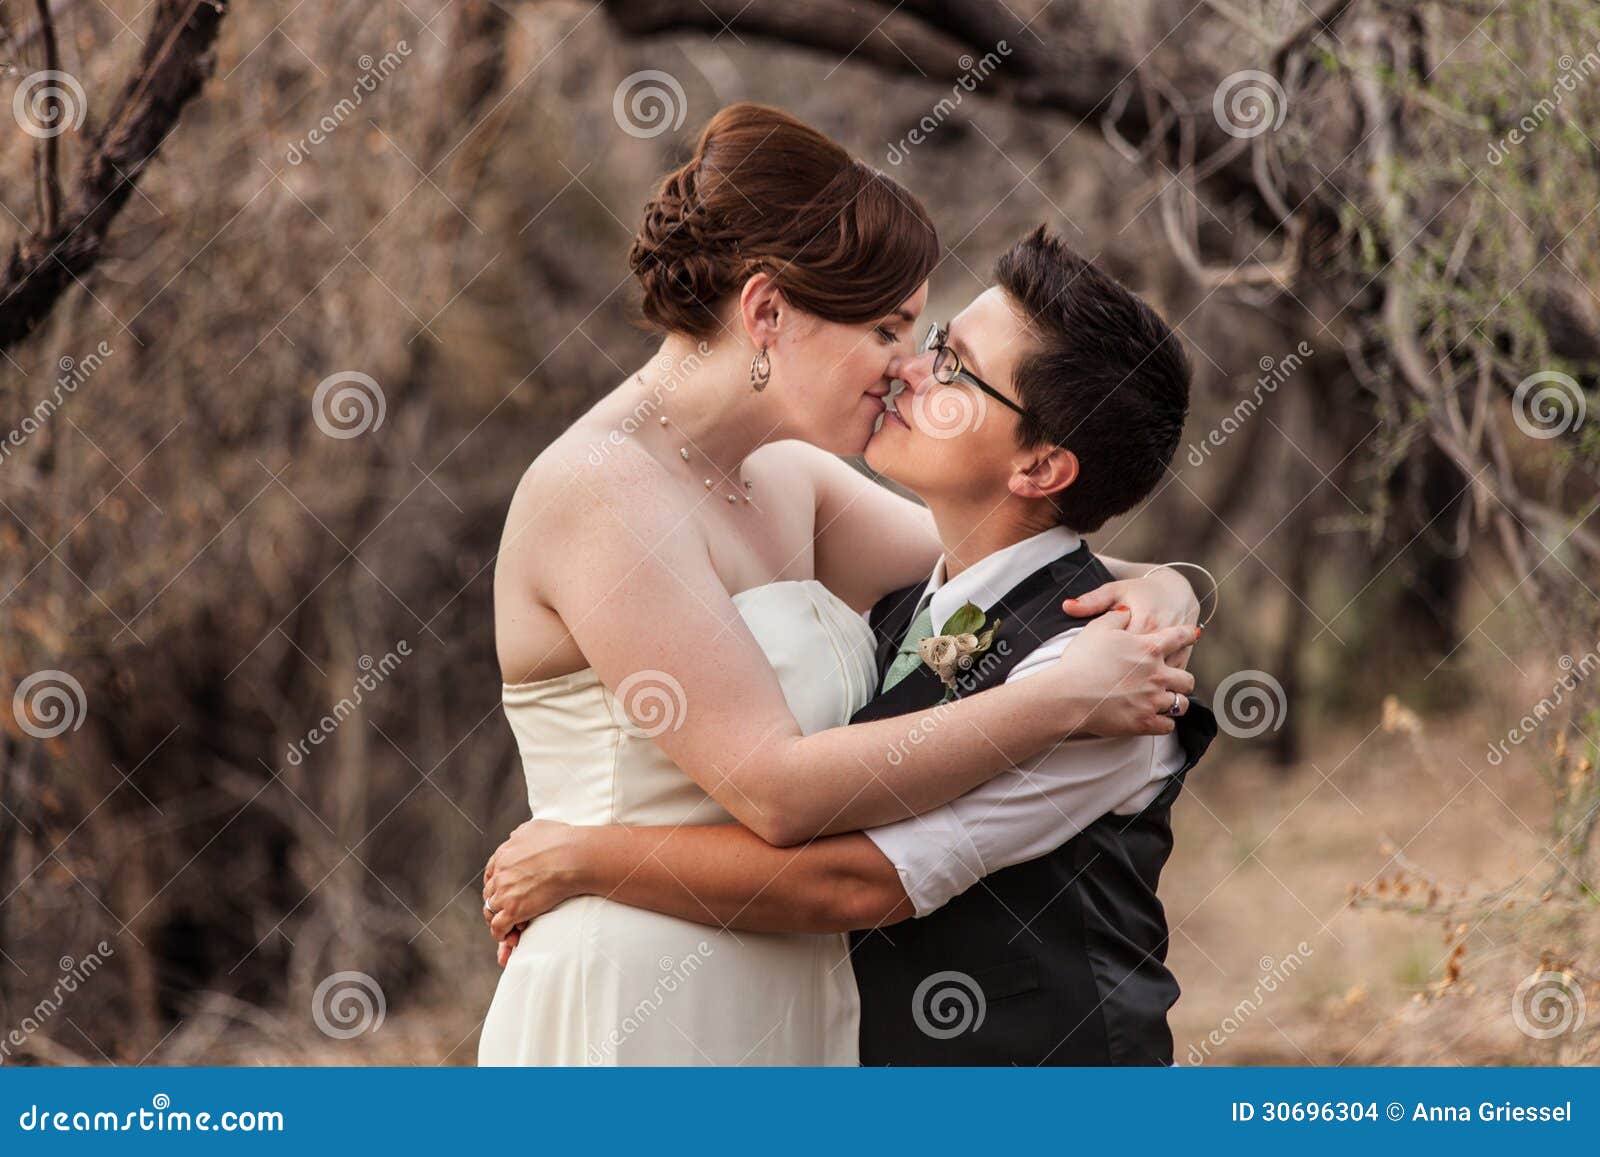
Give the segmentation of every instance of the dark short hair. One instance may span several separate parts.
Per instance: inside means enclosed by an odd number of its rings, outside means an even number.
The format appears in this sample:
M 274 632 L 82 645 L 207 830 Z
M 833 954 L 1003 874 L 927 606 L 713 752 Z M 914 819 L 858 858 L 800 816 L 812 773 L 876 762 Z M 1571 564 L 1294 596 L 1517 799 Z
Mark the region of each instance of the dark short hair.
M 1077 480 L 1053 497 L 1061 524 L 1080 532 L 1097 531 L 1107 519 L 1130 510 L 1153 490 L 1178 446 L 1187 411 L 1191 366 L 1179 340 L 1157 314 L 1137 296 L 1071 249 L 1043 224 L 1002 255 L 995 268 L 996 281 L 1026 321 L 1035 346 L 1018 364 L 1013 386 L 1027 411 L 1018 434 L 1024 446 L 1059 445 L 1074 452 L 1081 468 Z

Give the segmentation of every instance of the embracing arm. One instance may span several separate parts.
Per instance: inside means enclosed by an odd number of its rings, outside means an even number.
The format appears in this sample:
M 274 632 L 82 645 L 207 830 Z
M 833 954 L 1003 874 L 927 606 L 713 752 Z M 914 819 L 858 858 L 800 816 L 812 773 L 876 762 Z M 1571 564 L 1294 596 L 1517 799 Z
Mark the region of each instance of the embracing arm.
M 701 923 L 752 931 L 833 932 L 883 926 L 935 910 L 988 874 L 1045 854 L 1112 810 L 1137 811 L 1185 761 L 1175 736 L 1073 740 L 1034 761 L 1004 772 L 940 809 L 883 827 L 813 840 L 799 848 L 775 848 L 739 825 L 661 827 L 573 826 L 536 819 L 521 824 L 496 850 L 484 871 L 485 899 L 495 910 L 488 924 L 498 940 L 514 945 L 522 925 L 576 895 L 591 895 Z
M 861 612 L 870 609 L 881 596 L 926 578 L 942 552 L 932 514 L 925 506 L 878 483 L 835 456 L 801 442 L 782 442 L 765 447 L 757 453 L 784 478 L 809 477 L 815 492 L 815 575 L 832 591 Z M 1069 610 L 1086 618 L 1127 602 L 1134 610 L 1131 631 L 1145 632 L 1168 626 L 1197 623 L 1200 606 L 1190 583 L 1181 573 L 1167 565 L 1138 562 L 1097 555 L 1115 580 L 1076 600 L 1069 600 Z
M 1174 725 L 1160 714 L 1175 691 L 1190 692 L 1193 678 L 1166 665 L 1163 657 L 1193 642 L 1191 627 L 1135 636 L 1121 629 L 1127 616 L 1102 616 L 1065 658 L 1039 677 L 972 695 L 936 709 L 939 744 L 911 743 L 906 721 L 884 720 L 804 735 L 787 706 L 780 682 L 711 564 L 708 543 L 694 529 L 693 510 L 660 484 L 659 467 L 618 458 L 573 501 L 544 504 L 520 492 L 510 518 L 537 519 L 532 533 L 515 536 L 520 554 L 500 561 L 531 580 L 625 712 L 673 761 L 744 825 L 772 844 L 793 844 L 815 836 L 887 823 L 936 807 L 1071 734 L 1165 733 Z M 540 552 L 551 541 L 562 545 L 557 558 Z
M 762 453 L 780 452 L 779 460 L 792 476 L 802 471 L 812 479 L 816 499 L 815 572 L 819 581 L 857 610 L 865 613 L 884 595 L 928 578 L 942 551 L 931 513 L 925 506 L 882 485 L 832 455 L 805 444 L 785 443 L 763 449 Z
M 527 821 L 492 856 L 485 873 L 485 890 L 497 911 L 489 926 L 499 941 L 516 936 L 518 927 L 574 895 L 592 895 L 708 925 L 754 931 L 825 933 L 875 927 L 910 918 L 915 912 L 894 866 L 863 833 L 825 837 L 798 848 L 777 848 L 735 824 L 669 827 L 574 827 L 546 821 Z

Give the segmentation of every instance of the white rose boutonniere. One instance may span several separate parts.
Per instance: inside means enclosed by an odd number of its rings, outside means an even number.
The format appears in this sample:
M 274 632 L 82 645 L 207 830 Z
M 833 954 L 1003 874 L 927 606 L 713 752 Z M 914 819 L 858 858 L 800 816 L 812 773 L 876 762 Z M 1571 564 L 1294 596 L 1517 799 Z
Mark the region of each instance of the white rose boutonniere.
M 938 676 L 946 688 L 946 700 L 954 698 L 957 675 L 971 667 L 976 657 L 989 649 L 1000 626 L 999 618 L 986 627 L 987 616 L 979 607 L 969 602 L 957 610 L 945 623 L 941 633 L 922 639 L 919 644 L 920 657 Z

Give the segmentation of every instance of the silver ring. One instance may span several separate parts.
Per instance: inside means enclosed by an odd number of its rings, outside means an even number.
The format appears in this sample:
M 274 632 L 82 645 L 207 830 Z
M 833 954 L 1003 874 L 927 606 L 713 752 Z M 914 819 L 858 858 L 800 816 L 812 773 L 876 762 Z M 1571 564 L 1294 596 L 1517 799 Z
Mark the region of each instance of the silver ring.
M 483 904 L 483 910 L 492 917 L 497 914 L 497 910 L 490 905 L 486 898 Z
M 1174 701 L 1166 713 L 1172 717 L 1179 717 L 1182 713 L 1182 697 L 1180 693 L 1173 691 Z

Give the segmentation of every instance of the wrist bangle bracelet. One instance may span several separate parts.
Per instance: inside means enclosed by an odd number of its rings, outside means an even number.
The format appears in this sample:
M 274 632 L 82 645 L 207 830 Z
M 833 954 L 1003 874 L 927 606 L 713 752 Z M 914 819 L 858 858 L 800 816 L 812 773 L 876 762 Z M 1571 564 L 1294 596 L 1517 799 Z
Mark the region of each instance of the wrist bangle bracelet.
M 1187 568 L 1195 570 L 1204 575 L 1211 585 L 1210 596 L 1212 601 L 1211 616 L 1207 617 L 1202 616 L 1198 624 L 1201 628 L 1205 628 L 1216 616 L 1220 600 L 1220 588 L 1216 580 L 1207 569 L 1200 565 L 1190 562 L 1179 561 L 1163 563 L 1152 568 L 1151 573 L 1155 570 L 1165 568 L 1172 569 Z M 1204 596 L 1199 600 L 1203 612 L 1205 603 Z

